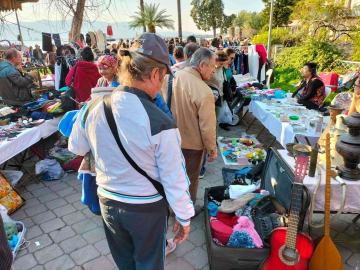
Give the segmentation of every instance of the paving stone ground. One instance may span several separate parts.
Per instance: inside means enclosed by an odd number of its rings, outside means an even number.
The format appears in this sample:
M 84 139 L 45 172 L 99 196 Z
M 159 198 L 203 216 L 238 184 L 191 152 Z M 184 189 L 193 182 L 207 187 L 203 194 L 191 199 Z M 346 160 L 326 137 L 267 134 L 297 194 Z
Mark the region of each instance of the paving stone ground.
M 80 202 L 81 192 L 81 182 L 76 179 L 78 173 L 70 173 L 61 180 L 50 182 L 42 182 L 38 184 L 31 182 L 24 183 L 18 190 L 27 198 L 27 203 L 10 217 L 22 221 L 27 225 L 26 239 L 30 244 L 18 253 L 14 264 L 15 270 L 68 269 L 94 269 L 108 270 L 117 269 L 110 253 L 103 229 L 101 217 L 95 216 Z M 188 239 L 166 258 L 166 270 L 182 270 L 209 269 L 205 240 L 204 225 L 204 217 L 202 213 L 197 217 L 192 219 L 191 232 Z M 225 166 L 220 155 L 214 162 L 206 164 L 207 171 L 204 178 L 200 180 L 197 196 L 197 204 L 204 205 L 204 188 L 223 184 L 221 169 Z M 331 235 L 335 240 L 346 240 L 360 237 L 360 221 L 352 224 L 353 215 L 344 215 L 332 225 Z M 339 243 L 337 246 L 344 262 L 345 270 L 353 269 L 360 264 L 360 244 Z M 250 124 L 254 118 L 249 112 L 242 124 L 235 127 L 231 127 L 229 131 L 220 130 L 220 136 L 239 138 L 246 129 L 244 123 Z M 275 139 L 266 129 L 259 138 L 260 142 L 264 143 L 266 148 Z M 258 134 L 263 125 L 256 120 L 248 134 Z M 174 221 L 171 217 L 169 223 L 170 227 L 167 234 L 168 238 L 175 237 L 171 229 Z M 323 214 L 316 214 L 315 219 L 320 223 L 323 219 Z M 312 231 L 315 237 L 322 234 L 322 229 Z M 274 142 L 273 147 L 283 149 L 279 143 Z M 40 246 L 34 245 L 38 241 Z

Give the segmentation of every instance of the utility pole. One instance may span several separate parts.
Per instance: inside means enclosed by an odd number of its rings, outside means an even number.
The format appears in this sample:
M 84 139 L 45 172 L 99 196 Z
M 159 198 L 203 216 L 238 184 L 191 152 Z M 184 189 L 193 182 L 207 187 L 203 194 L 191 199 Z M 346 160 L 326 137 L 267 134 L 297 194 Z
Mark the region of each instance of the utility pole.
M 272 29 L 273 14 L 274 4 L 274 0 L 271 0 L 271 5 L 270 16 L 269 27 L 268 42 L 267 49 L 268 59 L 272 58 L 271 57 L 271 45 Z
M 18 28 L 19 30 L 20 40 L 22 44 L 23 46 L 24 44 L 23 39 L 21 31 L 21 29 L 17 13 L 16 9 L 15 12 Z

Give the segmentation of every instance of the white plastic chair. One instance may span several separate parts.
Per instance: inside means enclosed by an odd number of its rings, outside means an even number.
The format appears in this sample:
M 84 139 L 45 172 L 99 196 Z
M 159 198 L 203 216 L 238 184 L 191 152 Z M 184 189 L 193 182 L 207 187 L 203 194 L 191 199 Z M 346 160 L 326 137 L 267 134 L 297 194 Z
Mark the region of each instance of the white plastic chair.
M 329 87 L 325 87 L 325 92 L 326 94 L 325 101 L 328 96 L 329 96 L 332 91 L 333 90 Z
M 273 69 L 269 69 L 266 73 L 266 85 L 267 89 L 270 89 L 270 85 L 271 79 L 272 76 L 274 71 Z
M 323 107 L 325 103 L 325 101 L 330 94 L 331 94 L 332 90 L 330 87 L 325 87 L 325 95 L 326 95 L 324 100 L 323 103 L 318 107 Z

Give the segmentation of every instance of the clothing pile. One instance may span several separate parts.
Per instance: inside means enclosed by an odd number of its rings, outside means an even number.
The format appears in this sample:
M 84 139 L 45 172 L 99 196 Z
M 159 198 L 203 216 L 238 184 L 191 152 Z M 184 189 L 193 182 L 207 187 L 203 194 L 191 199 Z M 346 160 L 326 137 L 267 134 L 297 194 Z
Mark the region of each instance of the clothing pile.
M 79 157 L 68 150 L 68 145 L 67 138 L 63 136 L 61 136 L 58 141 L 54 144 L 54 147 L 49 150 L 48 154 L 51 158 L 55 159 L 62 165 L 66 165 L 70 163 L 75 159 Z
M 269 195 L 267 191 L 259 189 L 261 183 L 255 183 L 251 185 L 242 185 L 234 181 L 229 187 L 223 186 L 211 188 L 208 195 L 209 203 L 207 206 L 209 212 L 211 228 L 213 236 L 213 241 L 217 244 L 221 246 L 252 248 L 263 248 L 263 242 L 255 227 L 252 216 L 252 210 L 257 201 Z

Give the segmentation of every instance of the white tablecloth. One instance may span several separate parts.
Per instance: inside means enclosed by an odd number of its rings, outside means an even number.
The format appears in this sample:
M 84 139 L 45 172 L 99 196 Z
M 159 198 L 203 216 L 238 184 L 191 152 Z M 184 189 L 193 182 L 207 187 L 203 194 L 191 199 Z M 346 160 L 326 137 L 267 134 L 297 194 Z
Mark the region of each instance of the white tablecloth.
M 344 210 L 345 213 L 360 213 L 360 201 L 359 197 L 360 191 L 360 181 L 349 181 L 343 179 L 346 184 L 347 189 L 347 193 L 345 205 Z M 331 178 L 331 211 L 338 211 L 340 208 L 342 200 L 342 188 L 338 182 L 335 179 Z M 314 209 L 318 211 L 324 211 L 325 201 L 325 181 L 326 173 L 324 169 L 321 169 L 321 183 L 316 196 L 315 205 Z M 304 184 L 306 185 L 309 191 L 312 196 L 318 181 L 318 175 L 317 170 L 314 178 L 307 175 L 304 180 Z M 295 170 L 295 162 L 294 158 L 287 155 L 287 150 L 278 150 L 281 155 L 291 167 Z
M 48 137 L 57 131 L 59 122 L 62 118 L 62 116 L 49 120 L 45 121 L 42 125 L 25 130 L 18 135 L 15 140 L 3 142 L 3 143 L 0 147 L 0 164 L 1 164 L 7 161 L 36 143 L 42 139 Z
M 276 118 L 276 115 L 271 113 L 266 110 L 267 105 L 260 101 L 251 101 L 249 105 L 249 110 L 269 131 L 273 136 L 275 136 L 277 141 L 281 143 L 281 144 L 285 149 L 287 143 L 293 143 L 296 134 L 301 134 L 306 136 L 320 138 L 321 134 L 310 135 L 306 133 L 294 133 L 293 128 L 288 122 L 281 122 L 280 118 Z M 280 102 L 285 102 L 285 99 L 281 99 Z

